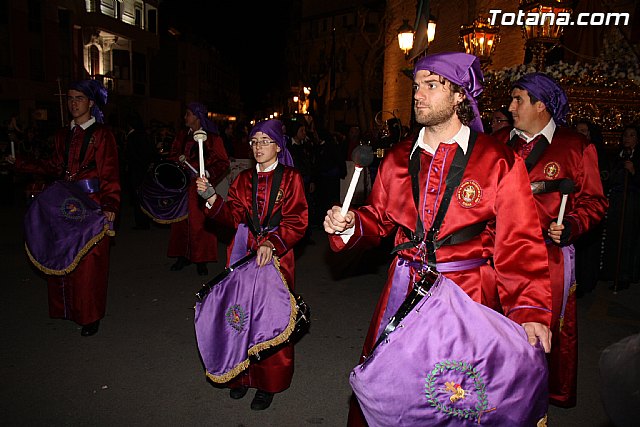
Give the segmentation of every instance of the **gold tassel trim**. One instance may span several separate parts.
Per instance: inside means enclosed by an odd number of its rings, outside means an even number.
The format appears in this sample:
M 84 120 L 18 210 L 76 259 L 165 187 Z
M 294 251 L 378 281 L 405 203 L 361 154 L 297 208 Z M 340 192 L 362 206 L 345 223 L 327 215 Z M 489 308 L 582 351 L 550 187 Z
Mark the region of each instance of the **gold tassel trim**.
M 256 355 L 262 351 L 267 349 L 287 342 L 295 327 L 297 316 L 297 308 L 294 296 L 289 289 L 285 278 L 280 269 L 279 259 L 275 255 L 273 258 L 274 264 L 290 297 L 290 316 L 288 324 L 284 331 L 277 336 L 270 340 L 256 344 L 247 350 L 248 357 L 226 373 L 222 375 L 215 375 L 205 371 L 207 377 L 214 382 L 219 383 L 225 383 L 231 380 L 248 368 L 249 364 L 249 357 Z
M 577 283 L 573 283 L 573 285 L 571 285 L 568 293 L 567 300 L 576 292 L 577 288 Z M 561 331 L 563 327 L 564 323 L 564 316 L 559 319 L 559 331 Z
M 188 214 L 172 220 L 163 220 L 156 218 L 156 217 L 141 206 L 140 207 L 142 211 L 142 212 L 152 219 L 155 222 L 161 224 L 171 224 L 173 223 L 182 221 L 188 218 Z
M 96 244 L 106 235 L 109 235 L 109 224 L 104 224 L 103 229 L 100 233 L 92 238 L 78 253 L 71 264 L 63 270 L 55 270 L 47 268 L 36 260 L 30 251 L 25 241 L 24 247 L 29 258 L 34 265 L 36 267 L 44 273 L 50 275 L 62 276 L 71 273 L 78 265 L 82 257 L 84 257 L 92 248 Z

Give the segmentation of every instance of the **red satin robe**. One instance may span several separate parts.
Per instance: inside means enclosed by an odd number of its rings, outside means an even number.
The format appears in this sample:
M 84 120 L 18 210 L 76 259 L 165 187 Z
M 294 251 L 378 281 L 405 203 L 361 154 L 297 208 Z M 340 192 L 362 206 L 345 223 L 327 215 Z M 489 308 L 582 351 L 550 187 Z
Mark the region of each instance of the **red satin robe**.
M 247 250 L 256 250 L 261 242 L 266 239 L 274 245 L 275 253 L 280 259 L 280 269 L 290 289 L 294 290 L 294 268 L 295 264 L 293 246 L 304 236 L 308 223 L 308 209 L 302 177 L 296 169 L 285 166 L 277 200 L 273 209 L 273 213 L 281 209 L 282 217 L 277 229 L 258 240 L 249 232 L 246 244 Z M 230 387 L 247 386 L 274 393 L 281 392 L 290 386 L 294 369 L 294 346 L 290 344 L 258 363 L 252 363 L 244 374 L 229 384 Z M 205 215 L 224 225 L 238 229 L 238 225 L 246 222 L 246 217 L 252 213 L 252 169 L 246 169 L 240 173 L 231 185 L 226 202 L 219 196 L 210 209 L 205 209 Z M 272 178 L 274 171 L 258 173 L 257 205 L 260 221 L 264 221 L 270 195 Z M 235 238 L 228 248 L 227 259 L 229 259 L 235 243 Z
M 105 316 L 111 238 L 106 236 L 83 257 L 74 271 L 64 276 L 48 276 L 48 296 L 50 317 L 70 319 L 83 326 L 99 320 Z M 88 145 L 84 159 L 81 164 L 79 158 L 85 132 L 79 125 L 70 143 L 67 169 L 68 173 L 64 175 L 66 180 L 73 181 L 96 178 L 100 179 L 100 190 L 88 196 L 102 207 L 103 211 L 118 212 L 120 203 L 120 190 L 118 154 L 114 135 L 106 126 L 95 123 L 96 128 Z M 55 136 L 55 149 L 53 157 L 46 169 L 57 176 L 62 176 L 67 137 L 70 130 L 64 127 Z M 93 162 L 96 167 L 90 167 Z
M 595 145 L 589 144 L 585 136 L 566 128 L 557 127 L 551 142 L 529 173 L 530 182 L 570 178 L 574 183 L 574 192 L 568 196 L 563 223 L 570 226 L 571 231 L 569 243 L 573 243 L 577 238 L 599 223 L 602 219 L 609 204 L 603 193 Z M 549 357 L 550 379 L 549 397 L 552 404 L 565 407 L 575 406 L 577 389 L 577 361 L 578 341 L 575 284 L 572 284 L 561 324 L 559 318 L 561 313 L 564 291 L 564 257 L 560 246 L 550 243 L 547 248 L 553 300 L 552 337 L 552 351 Z M 542 232 L 546 237 L 548 227 L 558 216 L 562 198 L 559 191 L 534 195 Z M 498 132 L 496 137 L 503 142 L 509 141 L 509 132 Z M 515 151 L 519 152 L 524 142 L 519 139 L 514 146 Z
M 546 252 L 540 230 L 524 162 L 506 147 L 484 134 L 479 134 L 459 187 L 455 191 L 441 226 L 440 239 L 478 221 L 489 221 L 487 228 L 478 236 L 454 246 L 443 246 L 436 251 L 437 262 L 459 261 L 477 258 L 493 258 L 495 269 L 488 264 L 474 269 L 444 274 L 456 283 L 474 300 L 503 313 L 516 323 L 535 322 L 551 325 L 551 297 Z M 417 212 L 412 196 L 408 160 L 414 141 L 408 140 L 395 145 L 388 153 L 382 162 L 367 205 L 355 210 L 355 233 L 345 245 L 340 236 L 329 236 L 332 249 L 339 250 L 378 243 L 379 237 L 395 232 L 395 246 L 408 240 L 401 228 L 415 229 Z M 420 213 L 426 231 L 430 228 L 443 196 L 446 176 L 453 160 L 458 144 L 440 144 L 434 156 L 417 147 L 421 157 L 420 182 Z M 387 281 L 374 313 L 364 345 L 363 357 L 371 352 L 388 300 L 396 264 L 395 259 L 389 270 Z M 366 425 L 356 402 L 353 398 L 349 418 L 349 425 Z M 399 256 L 411 260 L 419 260 L 417 248 L 400 251 Z
M 193 262 L 198 263 L 214 262 L 218 260 L 217 239 L 216 235 L 212 228 L 206 226 L 203 211 L 204 202 L 197 194 L 195 178 L 190 181 L 188 189 L 188 207 L 189 215 L 185 220 L 172 223 L 167 257 L 184 257 Z M 210 175 L 209 181 L 215 186 L 225 177 L 229 170 L 230 164 L 221 136 L 207 132 L 207 138 L 203 145 L 205 166 Z M 194 140 L 192 131 L 182 130 L 176 137 L 171 148 L 169 159 L 177 161 L 181 155 L 185 155 L 186 160 L 199 172 L 199 162 L 198 143 Z

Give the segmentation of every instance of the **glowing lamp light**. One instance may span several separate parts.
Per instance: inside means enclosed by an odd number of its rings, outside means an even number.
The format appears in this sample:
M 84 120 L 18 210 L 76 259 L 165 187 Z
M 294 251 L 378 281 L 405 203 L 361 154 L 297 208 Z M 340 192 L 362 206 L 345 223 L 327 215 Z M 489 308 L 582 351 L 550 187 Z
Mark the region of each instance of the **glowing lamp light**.
M 414 37 L 414 29 L 409 25 L 408 20 L 404 19 L 402 24 L 398 30 L 398 41 L 400 49 L 407 55 L 413 47 Z

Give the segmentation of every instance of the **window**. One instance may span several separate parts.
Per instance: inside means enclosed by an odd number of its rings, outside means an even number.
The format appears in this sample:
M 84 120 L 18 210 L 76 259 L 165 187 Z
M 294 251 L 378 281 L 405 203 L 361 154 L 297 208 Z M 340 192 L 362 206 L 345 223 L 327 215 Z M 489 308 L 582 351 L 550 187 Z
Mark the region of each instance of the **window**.
M 101 0 L 101 12 L 105 15 L 112 17 L 116 17 L 116 5 L 117 1 L 115 0 Z
M 28 28 L 30 32 L 38 33 L 42 33 L 42 17 L 41 2 L 37 0 L 29 0 L 28 5 Z
M 140 3 L 136 3 L 135 6 L 135 14 L 134 25 L 139 28 L 143 28 L 143 19 L 142 4 Z
M 112 50 L 113 74 L 114 78 L 124 80 L 130 80 L 130 58 L 128 50 Z
M 155 9 L 150 9 L 148 10 L 147 23 L 147 27 L 146 29 L 150 32 L 154 34 L 157 34 L 157 10 Z
M 100 74 L 100 53 L 98 48 L 94 45 L 89 47 L 89 72 L 91 76 L 94 76 Z

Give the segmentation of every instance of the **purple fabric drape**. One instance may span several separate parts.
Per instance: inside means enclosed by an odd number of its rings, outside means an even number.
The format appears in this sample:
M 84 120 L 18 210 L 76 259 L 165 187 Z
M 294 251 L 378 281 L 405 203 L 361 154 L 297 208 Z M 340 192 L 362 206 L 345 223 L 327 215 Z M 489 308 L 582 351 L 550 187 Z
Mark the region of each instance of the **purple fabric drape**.
M 74 182 L 57 181 L 44 190 L 39 196 L 34 199 L 26 213 L 24 221 L 25 243 L 28 255 L 37 267 L 47 274 L 60 275 L 67 274 L 74 269 L 79 261 L 104 235 L 108 226 L 108 222 L 100 207 L 96 202 L 89 198 L 86 192 Z
M 496 312 L 470 299 L 455 283 L 441 275 L 429 293 L 404 319 L 398 327 L 373 352 L 364 363 L 355 367 L 350 376 L 350 383 L 370 426 L 456 426 L 478 424 L 486 426 L 533 426 L 545 416 L 548 407 L 546 358 L 541 345 L 531 346 L 522 327 Z
M 195 328 L 198 346 L 208 376 L 212 381 L 220 383 L 228 382 L 249 366 L 249 356 L 286 341 L 291 333 L 295 322 L 295 302 L 274 262 L 259 268 L 253 258 L 246 263 L 236 268 L 219 283 L 215 285 L 202 301 L 195 304 Z

